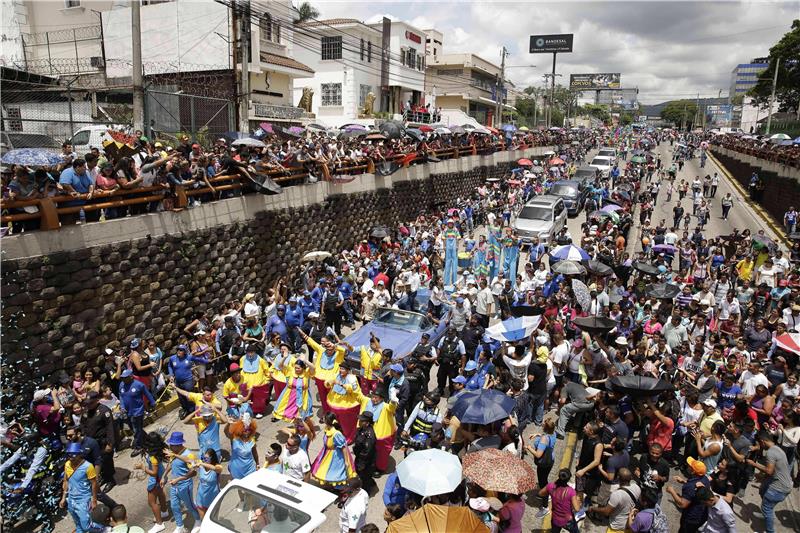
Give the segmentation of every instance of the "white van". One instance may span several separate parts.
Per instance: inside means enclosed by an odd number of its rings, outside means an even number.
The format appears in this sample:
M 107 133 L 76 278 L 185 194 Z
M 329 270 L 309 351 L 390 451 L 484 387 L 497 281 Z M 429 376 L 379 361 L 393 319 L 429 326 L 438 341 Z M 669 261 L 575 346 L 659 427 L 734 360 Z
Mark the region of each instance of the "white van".
M 72 137 L 68 142 L 73 146 L 73 150 L 79 157 L 83 157 L 93 147 L 102 149 L 104 141 L 113 141 L 113 139 L 108 133 L 109 126 L 101 125 L 91 125 L 82 128 L 75 132 Z
M 600 171 L 603 178 L 609 177 L 610 172 L 614 164 L 613 158 L 606 156 L 598 156 L 600 155 L 594 157 L 592 161 L 589 164 L 589 166 L 596 168 Z

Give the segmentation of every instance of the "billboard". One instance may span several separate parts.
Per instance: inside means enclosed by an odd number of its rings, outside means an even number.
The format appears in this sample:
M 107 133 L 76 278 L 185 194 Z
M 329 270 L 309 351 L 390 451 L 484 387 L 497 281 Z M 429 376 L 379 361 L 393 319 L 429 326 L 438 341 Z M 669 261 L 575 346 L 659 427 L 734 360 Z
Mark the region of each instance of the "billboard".
M 713 128 L 730 127 L 732 123 L 733 113 L 733 105 L 723 104 L 721 105 L 707 105 L 705 110 L 706 120 L 706 127 Z
M 570 90 L 592 90 L 615 89 L 619 89 L 621 85 L 621 73 L 596 73 L 594 74 L 574 74 L 570 75 Z
M 548 35 L 530 35 L 530 53 L 544 53 L 567 52 L 572 52 L 573 40 L 573 34 L 552 34 Z

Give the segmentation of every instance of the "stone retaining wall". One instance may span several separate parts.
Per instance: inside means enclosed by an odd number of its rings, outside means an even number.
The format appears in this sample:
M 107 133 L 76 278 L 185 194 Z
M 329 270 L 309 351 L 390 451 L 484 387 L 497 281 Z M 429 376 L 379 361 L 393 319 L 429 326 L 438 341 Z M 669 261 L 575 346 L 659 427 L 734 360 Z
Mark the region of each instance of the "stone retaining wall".
M 334 252 L 351 247 L 377 224 L 394 226 L 401 221 L 412 220 L 427 206 L 466 197 L 483 179 L 504 175 L 509 169 L 509 161 L 491 166 L 477 166 L 468 171 L 434 174 L 422 179 L 407 179 L 373 190 L 335 193 L 316 203 L 288 202 L 288 208 L 258 210 L 248 219 L 227 223 L 128 238 L 118 235 L 115 242 L 10 259 L 2 262 L 2 344 L 5 387 L 15 375 L 14 388 L 20 385 L 19 378 L 33 380 L 21 386 L 31 387 L 53 373 L 102 364 L 103 349 L 127 344 L 133 337 L 153 338 L 168 355 L 194 311 L 213 308 L 227 300 L 241 297 L 248 292 L 263 292 L 298 263 L 304 253 L 318 249 Z M 229 204 L 280 198 L 257 196 L 253 199 L 238 198 L 200 206 L 220 213 Z M 147 216 L 109 222 L 131 225 L 131 235 Z M 109 231 L 104 222 L 69 231 Z M 18 240 L 17 251 L 25 249 L 25 240 Z M 59 234 L 63 230 L 39 233 Z M 284 192 L 291 196 L 294 187 Z

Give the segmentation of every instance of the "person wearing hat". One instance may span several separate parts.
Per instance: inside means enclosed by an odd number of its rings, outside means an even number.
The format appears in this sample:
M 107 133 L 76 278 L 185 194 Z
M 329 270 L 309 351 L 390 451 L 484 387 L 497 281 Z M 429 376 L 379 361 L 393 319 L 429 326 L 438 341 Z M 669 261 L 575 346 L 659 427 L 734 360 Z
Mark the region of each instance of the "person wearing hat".
M 487 375 L 478 375 L 477 371 L 478 365 L 476 361 L 472 360 L 468 360 L 464 367 L 464 377 L 466 380 L 465 389 L 470 390 L 478 390 L 483 389 L 486 381 Z
M 62 406 L 55 391 L 49 388 L 45 388 L 36 390 L 33 395 L 32 404 L 32 417 L 37 429 L 40 434 L 53 441 L 58 440 L 62 416 L 61 412 Z
M 242 380 L 241 375 L 241 366 L 237 363 L 231 363 L 229 366 L 229 377 L 223 385 L 222 394 L 227 403 L 226 415 L 239 419 L 244 412 L 248 412 L 252 415 L 252 410 L 249 405 L 251 395 L 251 391 Z
M 294 353 L 298 352 L 301 342 L 299 335 L 297 333 L 297 329 L 303 327 L 304 321 L 304 316 L 302 308 L 298 305 L 298 301 L 297 297 L 293 296 L 288 299 L 288 306 L 285 310 L 285 322 L 287 329 L 288 341 L 292 352 Z
M 356 431 L 357 419 L 361 403 L 362 394 L 356 376 L 350 371 L 358 364 L 346 359 L 338 366 L 338 372 L 334 379 L 326 382 L 328 388 L 327 399 L 328 408 L 336 416 L 349 445 L 353 441 Z
M 130 369 L 125 369 L 121 375 L 122 381 L 119 387 L 119 397 L 121 404 L 127 415 L 128 420 L 134 434 L 132 445 L 133 449 L 131 456 L 136 456 L 142 454 L 142 440 L 144 436 L 144 431 L 143 427 L 145 410 L 145 401 L 149 402 L 149 405 L 154 406 L 156 402 L 146 385 L 138 381 L 134 381 L 133 371 Z
M 695 497 L 699 487 L 710 488 L 710 480 L 707 475 L 706 465 L 702 462 L 689 456 L 686 460 L 690 473 L 689 477 L 683 484 L 679 494 L 674 486 L 668 485 L 666 489 L 667 494 L 671 495 L 676 505 L 681 511 L 680 525 L 679 529 L 680 533 L 688 533 L 698 531 L 707 518 L 707 508 Z
M 420 341 L 410 352 L 409 357 L 416 359 L 419 363 L 419 368 L 422 370 L 426 377 L 424 384 L 426 388 L 429 380 L 432 367 L 437 359 L 437 352 L 435 347 L 430 342 L 430 334 L 426 332 L 420 336 Z
M 358 418 L 358 425 L 353 444 L 353 451 L 355 470 L 364 487 L 369 491 L 377 487 L 373 478 L 376 465 L 376 446 L 377 440 L 376 433 L 373 426 L 373 414 L 370 412 L 362 412 Z
M 517 265 L 519 257 L 520 243 L 512 227 L 507 227 L 505 236 L 502 241 L 502 251 L 503 257 L 502 266 L 502 270 L 506 272 L 514 287 L 516 288 L 516 279 Z
M 186 533 L 183 520 L 182 507 L 192 514 L 196 525 L 201 519 L 193 499 L 193 478 L 197 475 L 197 471 L 191 468 L 190 464 L 195 460 L 195 455 L 188 450 L 185 446 L 184 434 L 176 431 L 171 433 L 166 443 L 169 448 L 167 455 L 170 459 L 161 482 L 162 486 L 168 484 L 170 495 L 170 505 L 177 528 L 173 533 Z M 196 527 L 193 532 L 199 531 L 199 527 Z M 178 460 L 176 456 L 183 456 Z M 172 479 L 167 481 L 171 474 Z
M 328 382 L 333 382 L 338 374 L 339 365 L 344 361 L 346 353 L 346 349 L 343 345 L 332 343 L 328 336 L 323 336 L 319 343 L 301 330 L 299 330 L 301 336 L 315 354 L 313 359 L 315 366 L 314 379 L 320 399 L 323 413 L 326 413 L 330 411 L 327 400 L 329 389 Z M 334 337 L 338 342 L 338 337 Z
M 176 347 L 176 353 L 170 357 L 168 364 L 168 374 L 177 387 L 186 391 L 190 391 L 194 389 L 195 381 L 194 383 L 193 367 L 195 363 L 204 364 L 210 363 L 207 359 L 190 355 L 188 347 L 182 344 Z M 192 403 L 186 396 L 179 396 L 182 413 L 180 414 L 181 419 L 194 410 Z
M 370 332 L 370 339 L 369 346 L 363 345 L 359 347 L 361 375 L 358 378 L 362 393 L 367 395 L 378 386 L 378 375 L 382 366 L 382 349 L 380 345 L 380 339 Z M 351 344 L 344 343 L 350 352 L 355 353 L 356 350 Z
M 270 317 L 267 322 L 265 328 L 267 336 L 271 337 L 275 334 L 279 334 L 282 342 L 289 342 L 289 327 L 286 320 L 286 307 L 283 303 L 276 306 L 276 314 Z
M 77 533 L 89 533 L 91 521 L 90 510 L 94 508 L 97 504 L 98 485 L 97 476 L 94 466 L 83 457 L 83 449 L 79 443 L 72 442 L 67 445 L 66 452 L 68 459 L 64 466 L 64 479 L 62 485 L 62 493 L 59 506 L 68 510 L 74 522 Z
M 258 348 L 254 343 L 247 346 L 245 355 L 240 359 L 239 363 L 241 370 L 241 378 L 243 382 L 251 392 L 251 408 L 257 419 L 262 418 L 266 411 L 266 407 L 270 400 L 271 372 L 270 364 L 258 355 Z
M 309 290 L 303 291 L 302 297 L 298 300 L 298 304 L 302 311 L 303 319 L 304 323 L 308 320 L 311 313 L 319 313 L 319 307 L 317 303 L 312 297 L 312 293 Z
M 280 419 L 289 422 L 293 422 L 299 419 L 304 421 L 312 416 L 313 408 L 313 401 L 310 389 L 312 380 L 316 368 L 301 359 L 292 357 L 291 359 L 280 361 L 273 370 L 282 372 L 286 380 L 286 384 L 277 398 L 272 416 L 273 420 Z
M 342 334 L 341 328 L 343 323 L 345 298 L 339 288 L 341 282 L 326 285 L 321 297 L 321 315 L 324 319 L 326 327 L 333 328 L 337 336 Z
M 396 395 L 392 397 L 392 401 L 387 402 L 387 396 L 383 389 L 379 387 L 370 392 L 368 396 L 362 397 L 360 417 L 369 416 L 376 440 L 375 450 L 375 467 L 379 475 L 387 471 L 389 455 L 396 441 L 397 428 L 396 413 L 398 405 Z
M 437 388 L 442 396 L 450 379 L 449 392 L 453 392 L 452 381 L 458 374 L 461 368 L 463 368 L 466 362 L 466 351 L 463 342 L 459 339 L 456 327 L 449 325 L 445 334 L 440 341 L 438 348 L 438 357 L 437 359 L 439 366 L 437 373 Z
M 366 523 L 366 519 L 369 500 L 369 494 L 362 487 L 362 482 L 360 478 L 356 477 L 349 480 L 342 489 L 340 497 L 342 502 L 339 518 L 340 531 L 348 533 L 356 533 L 360 532 Z

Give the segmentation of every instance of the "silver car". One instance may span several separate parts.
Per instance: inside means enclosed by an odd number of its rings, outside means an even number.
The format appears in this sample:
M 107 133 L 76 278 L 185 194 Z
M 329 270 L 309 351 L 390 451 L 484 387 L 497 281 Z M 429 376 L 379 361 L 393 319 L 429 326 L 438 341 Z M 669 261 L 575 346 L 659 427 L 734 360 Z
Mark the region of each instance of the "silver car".
M 526 203 L 512 225 L 520 237 L 521 244 L 531 244 L 534 238 L 538 237 L 540 242 L 548 248 L 556 236 L 566 224 L 567 218 L 567 211 L 563 199 L 552 195 L 543 195 L 534 198 Z

